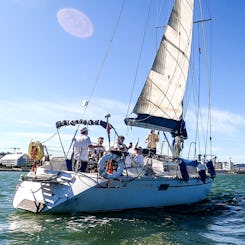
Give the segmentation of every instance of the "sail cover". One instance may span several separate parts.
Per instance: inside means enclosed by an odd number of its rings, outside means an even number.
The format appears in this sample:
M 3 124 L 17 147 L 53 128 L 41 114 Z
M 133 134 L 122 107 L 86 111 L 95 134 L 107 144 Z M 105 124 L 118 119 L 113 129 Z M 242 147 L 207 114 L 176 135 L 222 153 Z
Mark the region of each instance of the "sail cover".
M 188 73 L 191 48 L 193 17 L 193 0 L 176 0 L 167 25 L 153 64 L 142 91 L 134 108 L 133 113 L 137 114 L 137 118 L 126 118 L 124 122 L 128 125 L 161 130 L 169 132 L 175 132 L 180 129 L 182 121 L 183 107 L 183 100 Z

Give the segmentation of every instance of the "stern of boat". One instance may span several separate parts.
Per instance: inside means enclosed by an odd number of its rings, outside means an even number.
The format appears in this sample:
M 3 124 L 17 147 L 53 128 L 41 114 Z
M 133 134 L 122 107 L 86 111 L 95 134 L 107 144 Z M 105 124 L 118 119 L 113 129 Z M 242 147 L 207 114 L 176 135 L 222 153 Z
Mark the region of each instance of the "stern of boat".
M 20 176 L 20 182 L 17 187 L 15 195 L 13 201 L 13 207 L 17 209 L 27 210 L 34 213 L 38 213 L 49 210 L 63 202 L 73 195 L 71 184 L 74 180 L 74 176 L 70 173 L 66 171 L 61 171 L 47 170 L 42 168 L 38 168 L 36 173 L 30 172 L 25 176 Z
M 38 168 L 36 173 L 31 172 L 26 176 L 21 176 L 19 185 L 17 186 L 15 195 L 13 201 L 13 207 L 17 209 L 21 209 L 35 213 L 48 212 L 56 209 L 62 205 L 69 202 L 85 191 L 97 185 L 96 176 L 98 175 L 87 174 L 91 176 L 87 177 L 86 178 L 86 174 L 81 173 L 77 173 L 69 171 L 61 171 L 49 170 L 42 168 Z M 72 212 L 69 206 L 65 208 L 68 210 L 62 210 L 65 212 Z
M 41 190 L 42 188 L 42 183 L 40 182 L 32 182 L 24 180 L 17 186 L 15 195 L 13 201 L 13 207 L 17 209 L 21 209 L 29 211 L 35 213 L 40 213 L 45 207 L 46 206 L 43 194 Z

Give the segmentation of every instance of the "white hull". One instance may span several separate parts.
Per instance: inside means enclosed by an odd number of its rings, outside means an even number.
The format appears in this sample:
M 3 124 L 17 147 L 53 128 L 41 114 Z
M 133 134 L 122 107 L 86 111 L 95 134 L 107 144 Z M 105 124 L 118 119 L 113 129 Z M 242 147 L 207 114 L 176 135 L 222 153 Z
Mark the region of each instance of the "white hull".
M 208 176 L 204 184 L 199 177 L 192 177 L 186 182 L 177 177 L 165 176 L 142 176 L 137 178 L 126 176 L 122 177 L 121 180 L 110 180 L 108 185 L 108 180 L 98 177 L 96 173 L 77 173 L 65 171 L 40 170 L 44 173 L 35 176 L 37 177 L 23 180 L 18 187 L 13 202 L 14 208 L 22 209 L 37 213 L 43 212 L 58 213 L 96 212 L 107 212 L 119 210 L 139 208 L 172 206 L 177 205 L 196 203 L 206 198 L 210 190 L 213 180 Z

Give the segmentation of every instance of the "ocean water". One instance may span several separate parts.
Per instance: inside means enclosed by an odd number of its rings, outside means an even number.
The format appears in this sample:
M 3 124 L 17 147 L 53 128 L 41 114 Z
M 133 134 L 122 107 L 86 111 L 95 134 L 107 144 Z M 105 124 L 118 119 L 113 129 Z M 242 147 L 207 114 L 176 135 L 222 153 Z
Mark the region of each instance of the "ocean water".
M 98 214 L 94 215 L 88 214 L 64 215 L 38 215 L 23 211 L 13 209 L 12 204 L 12 200 L 19 177 L 23 173 L 9 172 L 0 172 L 1 185 L 0 186 L 0 244 L 77 244 L 175 244 L 234 244 L 245 245 L 245 175 L 237 175 L 233 174 L 225 175 L 218 175 L 216 179 L 208 199 L 195 205 L 170 208 L 154 209 L 133 210 L 121 212 Z

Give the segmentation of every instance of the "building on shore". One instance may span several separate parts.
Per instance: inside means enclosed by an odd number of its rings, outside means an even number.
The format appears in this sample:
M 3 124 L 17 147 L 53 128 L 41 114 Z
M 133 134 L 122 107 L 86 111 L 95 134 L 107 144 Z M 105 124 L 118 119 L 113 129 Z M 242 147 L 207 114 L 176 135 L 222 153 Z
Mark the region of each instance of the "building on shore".
M 229 161 L 227 162 L 216 162 L 215 165 L 215 169 L 217 170 L 230 171 L 232 170 L 234 166 L 233 162 Z
M 29 159 L 28 154 L 24 153 L 18 153 L 14 154 L 7 154 L 0 159 L 0 165 L 7 167 L 26 167 L 28 165 Z
M 217 173 L 245 173 L 245 164 L 235 164 L 231 161 L 227 162 L 216 162 L 215 165 L 215 169 Z

